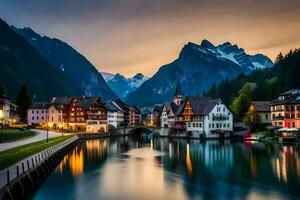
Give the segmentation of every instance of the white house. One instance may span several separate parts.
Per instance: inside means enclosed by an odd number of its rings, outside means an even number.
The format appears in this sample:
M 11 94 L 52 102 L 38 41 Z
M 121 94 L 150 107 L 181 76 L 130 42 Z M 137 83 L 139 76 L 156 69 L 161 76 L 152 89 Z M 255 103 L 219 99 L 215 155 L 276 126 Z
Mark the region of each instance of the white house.
M 2 116 L 1 123 L 9 123 L 10 121 L 10 101 L 8 97 L 4 95 L 1 95 L 0 98 L 0 111 Z
M 117 128 L 118 127 L 120 127 L 124 122 L 124 113 L 122 109 L 116 104 L 112 101 L 108 101 L 104 103 L 107 110 L 107 121 L 108 125 L 111 125 Z
M 47 121 L 48 111 L 48 103 L 44 102 L 35 102 L 34 104 L 30 106 L 27 112 L 27 123 L 32 125 L 35 124 L 41 124 L 46 122 Z
M 217 138 L 218 137 L 228 137 L 233 130 L 233 116 L 231 112 L 224 103 L 223 103 L 221 99 L 214 99 L 206 97 L 187 97 L 184 102 L 180 107 L 177 112 L 179 121 L 185 123 L 187 132 L 193 135 L 193 137 Z
M 168 103 L 164 104 L 160 115 L 161 123 L 161 127 L 169 128 L 173 126 L 175 122 L 175 114 L 178 108 L 178 104 L 177 106 L 176 103 L 172 102 L 170 103 Z

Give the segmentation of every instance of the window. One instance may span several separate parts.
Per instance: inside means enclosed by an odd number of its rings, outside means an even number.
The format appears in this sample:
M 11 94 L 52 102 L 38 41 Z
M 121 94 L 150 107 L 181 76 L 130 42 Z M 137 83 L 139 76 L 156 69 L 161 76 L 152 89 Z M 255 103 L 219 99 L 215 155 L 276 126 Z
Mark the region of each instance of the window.
M 34 117 L 32 117 L 32 120 L 34 120 Z
M 39 117 L 37 115 L 37 120 L 39 120 Z
M 42 120 L 44 120 L 44 117 L 42 115 Z
M 268 120 L 268 114 L 265 115 L 266 120 Z
M 34 110 L 32 110 L 32 114 L 34 114 Z
M 43 113 L 44 113 L 43 109 L 42 112 Z
M 211 128 L 211 124 L 209 122 L 209 128 Z
M 39 113 L 37 109 L 36 111 L 37 115 Z

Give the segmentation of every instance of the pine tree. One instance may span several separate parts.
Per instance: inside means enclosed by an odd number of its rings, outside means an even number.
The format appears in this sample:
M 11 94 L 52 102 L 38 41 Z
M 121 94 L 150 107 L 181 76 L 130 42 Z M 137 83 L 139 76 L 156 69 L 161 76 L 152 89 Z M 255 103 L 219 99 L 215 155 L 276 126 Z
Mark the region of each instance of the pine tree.
M 20 89 L 18 93 L 16 101 L 17 107 L 17 113 L 19 116 L 21 121 L 25 123 L 26 122 L 27 112 L 27 111 L 30 106 L 32 102 L 32 100 L 27 88 L 28 87 L 24 84 L 23 84 Z
M 6 93 L 5 87 L 1 85 L 0 86 L 0 96 L 7 94 Z

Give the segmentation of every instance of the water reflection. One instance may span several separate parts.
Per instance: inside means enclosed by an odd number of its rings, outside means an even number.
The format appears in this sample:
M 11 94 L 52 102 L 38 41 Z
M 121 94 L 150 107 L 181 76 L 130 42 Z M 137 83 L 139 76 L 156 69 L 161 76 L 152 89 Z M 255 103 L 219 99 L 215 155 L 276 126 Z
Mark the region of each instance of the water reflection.
M 116 138 L 85 141 L 79 145 L 68 155 L 64 158 L 55 171 L 47 180 L 34 197 L 34 199 L 153 199 L 288 199 L 297 199 L 300 195 L 298 188 L 300 181 L 300 151 L 299 146 L 283 146 L 271 144 L 222 141 L 209 141 L 201 143 L 197 140 L 185 140 L 161 138 L 137 137 Z M 48 193 L 55 195 L 49 198 Z

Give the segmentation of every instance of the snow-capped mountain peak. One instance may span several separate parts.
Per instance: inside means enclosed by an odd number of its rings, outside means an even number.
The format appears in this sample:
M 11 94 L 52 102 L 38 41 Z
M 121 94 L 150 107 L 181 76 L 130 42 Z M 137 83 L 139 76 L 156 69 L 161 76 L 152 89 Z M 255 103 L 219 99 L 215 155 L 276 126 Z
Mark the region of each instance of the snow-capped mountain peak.
M 126 78 L 126 77 L 118 73 L 117 74 L 113 74 L 105 72 L 102 72 L 102 75 L 111 89 L 121 98 L 123 99 L 124 98 L 131 92 L 135 90 L 144 82 L 149 79 L 149 78 L 145 76 L 141 73 L 137 73 L 137 74 L 130 78 Z
M 229 42 L 226 42 L 217 46 L 214 45 L 207 40 L 203 40 L 201 43 L 200 48 L 199 50 L 203 51 L 207 51 L 213 55 L 221 59 L 227 59 L 233 62 L 250 71 L 258 69 L 262 69 L 270 67 L 272 67 L 273 63 L 269 58 L 261 54 L 251 55 L 247 54 L 243 48 L 239 48 L 236 44 L 233 44 Z

